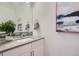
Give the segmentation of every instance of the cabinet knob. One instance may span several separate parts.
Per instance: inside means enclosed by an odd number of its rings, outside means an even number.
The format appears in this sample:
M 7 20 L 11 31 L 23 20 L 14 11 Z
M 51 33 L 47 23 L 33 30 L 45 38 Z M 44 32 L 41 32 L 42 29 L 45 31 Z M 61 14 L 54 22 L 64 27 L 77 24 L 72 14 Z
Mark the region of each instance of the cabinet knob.
M 33 52 L 32 50 L 33 54 L 32 54 L 34 57 L 34 50 Z
M 34 56 L 34 51 L 33 51 L 29 54 L 32 56 Z
M 32 57 L 32 52 L 30 54 Z

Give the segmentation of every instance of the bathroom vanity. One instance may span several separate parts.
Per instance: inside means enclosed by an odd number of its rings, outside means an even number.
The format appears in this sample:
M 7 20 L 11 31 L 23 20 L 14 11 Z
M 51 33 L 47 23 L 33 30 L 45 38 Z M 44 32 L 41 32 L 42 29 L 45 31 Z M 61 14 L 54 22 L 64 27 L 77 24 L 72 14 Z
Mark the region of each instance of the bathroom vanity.
M 44 54 L 44 37 L 37 37 L 37 36 L 41 36 L 40 33 L 40 29 L 39 31 L 40 27 L 39 23 L 36 19 L 36 21 L 34 21 L 33 16 L 33 7 L 34 3 L 30 2 L 31 3 L 21 2 L 0 2 L 0 27 L 1 25 L 0 29 L 0 33 L 6 32 L 6 35 L 4 35 L 5 33 L 2 35 L 1 33 L 0 37 L 0 56 L 43 56 Z M 20 36 L 18 37 L 19 39 L 14 38 L 14 39 L 10 36 Z M 24 36 L 34 36 L 36 37 L 28 37 L 24 38 Z M 13 40 L 9 42 L 5 42 L 5 40 Z M 5 37 L 5 39 L 1 39 L 3 37 Z M 2 24 L 6 24 L 4 25 Z M 7 24 L 7 27 L 6 25 Z M 5 29 L 6 28 L 8 29 Z M 6 30 L 3 30 L 4 29 Z M 2 31 L 4 32 L 1 32 Z M 6 43 L 3 43 L 4 42 Z
M 44 56 L 44 37 L 40 37 L 42 38 L 28 38 L 14 41 L 4 44 L 0 46 L 0 56 Z

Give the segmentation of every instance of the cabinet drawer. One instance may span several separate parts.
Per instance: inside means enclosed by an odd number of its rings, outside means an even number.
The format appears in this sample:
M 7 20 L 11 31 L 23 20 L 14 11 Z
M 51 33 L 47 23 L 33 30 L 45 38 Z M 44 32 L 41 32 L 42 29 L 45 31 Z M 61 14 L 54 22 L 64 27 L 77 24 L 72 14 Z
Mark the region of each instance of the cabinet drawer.
M 28 45 L 24 45 L 10 50 L 3 53 L 3 56 L 30 56 L 31 48 L 31 44 L 26 44 Z

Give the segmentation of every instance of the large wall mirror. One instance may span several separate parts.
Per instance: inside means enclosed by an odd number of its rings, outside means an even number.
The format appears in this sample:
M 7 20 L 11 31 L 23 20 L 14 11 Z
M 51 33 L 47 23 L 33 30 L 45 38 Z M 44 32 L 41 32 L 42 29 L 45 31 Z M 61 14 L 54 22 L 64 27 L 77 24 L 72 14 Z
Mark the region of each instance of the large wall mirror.
M 33 22 L 32 18 L 33 20 L 32 15 L 32 9 L 33 11 L 31 3 L 23 2 L 0 2 L 0 24 L 2 24 L 2 21 L 4 23 L 10 20 L 14 22 L 16 25 L 15 31 L 13 32 L 29 32 L 27 31 L 32 32 L 33 30 Z M 0 32 L 1 32 L 1 31 L 0 30 Z

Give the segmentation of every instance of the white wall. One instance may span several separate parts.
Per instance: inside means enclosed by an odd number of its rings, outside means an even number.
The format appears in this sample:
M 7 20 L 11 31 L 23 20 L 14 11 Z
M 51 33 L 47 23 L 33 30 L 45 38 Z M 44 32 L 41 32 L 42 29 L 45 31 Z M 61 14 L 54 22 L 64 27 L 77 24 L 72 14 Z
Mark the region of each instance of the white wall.
M 33 12 L 33 20 L 38 19 L 39 19 L 39 23 L 40 21 L 42 35 L 46 37 L 45 38 L 46 48 L 45 47 L 46 51 L 46 55 L 55 56 L 64 56 L 62 55 L 67 56 L 72 56 L 72 55 L 76 56 L 74 55 L 79 56 L 79 33 L 61 33 L 63 32 L 59 33 L 61 32 L 56 32 L 56 3 L 55 2 L 53 3 L 49 2 L 45 3 L 47 2 L 43 3 L 35 3 L 35 4 Z

